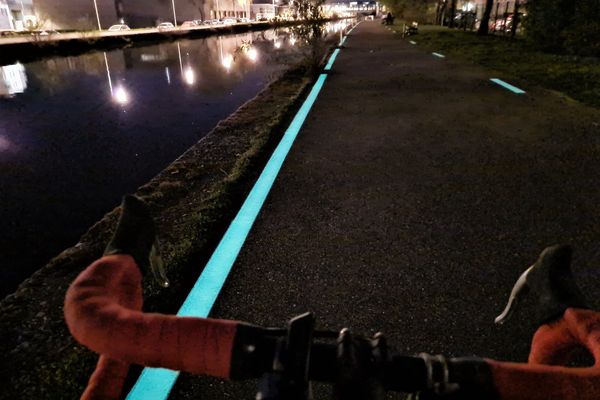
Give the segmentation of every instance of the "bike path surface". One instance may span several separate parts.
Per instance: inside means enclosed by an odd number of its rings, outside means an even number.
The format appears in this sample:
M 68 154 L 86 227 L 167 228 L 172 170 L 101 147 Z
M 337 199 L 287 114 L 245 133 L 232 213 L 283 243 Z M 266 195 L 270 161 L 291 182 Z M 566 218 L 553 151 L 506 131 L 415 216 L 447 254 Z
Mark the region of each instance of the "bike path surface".
M 295 143 L 211 313 L 211 317 L 242 320 L 261 325 L 283 326 L 290 317 L 309 310 L 316 314 L 318 330 L 348 327 L 356 333 L 371 334 L 381 330 L 397 350 L 410 354 L 425 352 L 489 357 L 525 361 L 534 327 L 528 307 L 503 327 L 493 326 L 494 317 L 502 311 L 513 283 L 547 245 L 566 242 L 575 246 L 574 270 L 586 296 L 593 302 L 600 293 L 600 241 L 599 206 L 600 113 L 536 88 L 521 86 L 528 94 L 518 96 L 488 81 L 496 76 L 486 70 L 432 54 L 396 36 L 374 21 L 360 24 L 348 38 Z M 169 398 L 254 398 L 255 383 L 234 383 L 183 374 Z

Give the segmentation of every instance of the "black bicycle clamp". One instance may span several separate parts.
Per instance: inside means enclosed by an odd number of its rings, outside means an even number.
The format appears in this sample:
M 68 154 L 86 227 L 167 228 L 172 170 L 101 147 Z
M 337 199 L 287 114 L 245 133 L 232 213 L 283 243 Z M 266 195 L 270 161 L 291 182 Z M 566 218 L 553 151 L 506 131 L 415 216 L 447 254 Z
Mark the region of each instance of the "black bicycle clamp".
M 272 370 L 264 374 L 259 381 L 259 389 L 255 400 L 312 400 L 312 392 L 309 377 L 309 370 L 310 356 L 313 339 L 315 320 L 313 313 L 305 313 L 291 319 L 288 323 L 286 336 L 278 339 L 274 356 Z
M 433 355 L 426 353 L 421 353 L 417 356 L 422 359 L 426 370 L 425 390 L 413 394 L 413 399 L 419 399 L 423 400 L 428 399 L 433 399 L 444 398 L 458 392 L 460 388 L 459 384 L 451 382 L 450 375 L 450 364 L 446 357 L 442 355 Z
M 294 318 L 288 323 L 286 335 L 279 338 L 276 345 L 271 370 L 262 376 L 259 383 L 259 390 L 256 396 L 256 400 L 312 400 L 312 391 L 309 374 L 311 359 L 311 350 L 313 346 L 315 319 L 313 314 L 307 313 Z M 384 335 L 378 332 L 372 339 L 354 335 L 344 327 L 337 336 L 336 366 L 334 375 L 333 398 L 340 400 L 378 400 L 386 398 L 383 384 L 385 367 L 388 362 L 388 347 Z M 329 332 L 317 332 L 315 336 L 323 338 L 335 338 L 335 333 Z
M 388 348 L 386 340 L 382 333 L 378 333 L 371 339 L 360 336 L 353 336 L 349 329 L 345 328 L 340 331 L 337 341 L 337 375 L 333 393 L 333 399 L 344 400 L 377 400 L 384 399 L 386 391 L 383 385 L 384 379 L 385 366 L 388 361 Z

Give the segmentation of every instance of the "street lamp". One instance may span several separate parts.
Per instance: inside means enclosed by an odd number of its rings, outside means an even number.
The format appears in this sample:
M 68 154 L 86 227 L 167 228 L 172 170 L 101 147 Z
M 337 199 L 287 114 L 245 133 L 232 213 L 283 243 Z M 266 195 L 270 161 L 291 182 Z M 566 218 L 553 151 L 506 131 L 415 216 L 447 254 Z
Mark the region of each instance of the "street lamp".
M 175 4 L 174 0 L 172 0 L 172 6 L 173 10 L 174 22 L 175 27 L 177 27 L 177 21 L 176 17 Z
M 98 9 L 97 5 L 96 0 L 93 0 L 96 14 L 98 27 L 99 30 L 102 30 L 99 17 Z

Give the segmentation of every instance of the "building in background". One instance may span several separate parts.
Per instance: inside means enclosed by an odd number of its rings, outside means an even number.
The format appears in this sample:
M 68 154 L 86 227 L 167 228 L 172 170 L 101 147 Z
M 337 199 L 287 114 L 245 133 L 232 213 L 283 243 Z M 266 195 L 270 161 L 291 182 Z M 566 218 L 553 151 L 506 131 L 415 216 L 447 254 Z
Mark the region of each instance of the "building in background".
M 15 30 L 20 31 L 26 29 L 29 27 L 33 29 L 37 26 L 37 18 L 34 11 L 32 0 L 0 0 L 0 30 Z
M 7 4 L 10 10 L 12 21 L 13 19 L 13 24 L 16 30 L 22 30 L 32 26 L 34 29 L 37 24 L 37 19 L 33 7 L 32 0 L 7 0 Z
M 252 0 L 94 0 L 52 0 L 33 0 L 36 15 L 45 21 L 44 29 L 76 29 L 81 30 L 98 29 L 98 24 L 93 3 L 97 3 L 100 26 L 105 29 L 114 24 L 124 23 L 133 28 L 152 27 L 162 22 L 170 22 L 180 24 L 184 21 L 193 20 L 203 20 L 228 17 L 249 18 Z M 11 2 L 17 2 L 20 0 L 1 0 Z
M 251 14 L 250 18 L 254 19 L 258 21 L 263 20 L 269 20 L 275 18 L 279 13 L 278 6 L 275 1 L 259 0 L 251 5 Z
M 0 97 L 10 97 L 16 95 L 14 94 L 22 93 L 27 89 L 27 78 L 24 66 L 19 63 L 11 65 L 7 65 L 0 67 Z
M 0 31 L 9 31 L 14 30 L 14 27 L 10 13 L 10 10 L 6 1 L 7 0 L 0 0 Z

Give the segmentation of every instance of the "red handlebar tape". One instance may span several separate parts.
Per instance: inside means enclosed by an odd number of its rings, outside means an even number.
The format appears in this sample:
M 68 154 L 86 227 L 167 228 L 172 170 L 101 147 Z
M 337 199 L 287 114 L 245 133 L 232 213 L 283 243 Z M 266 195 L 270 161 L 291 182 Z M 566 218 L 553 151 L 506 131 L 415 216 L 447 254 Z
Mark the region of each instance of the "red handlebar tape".
M 233 344 L 238 322 L 232 321 L 146 313 L 141 312 L 142 304 L 142 276 L 132 257 L 127 255 L 111 255 L 97 260 L 79 275 L 67 291 L 65 302 L 65 318 L 70 331 L 77 341 L 102 355 L 86 392 L 88 398 L 96 397 L 90 392 L 92 384 L 100 390 L 111 391 L 110 387 L 121 387 L 126 373 L 116 371 L 102 371 L 111 365 L 120 369 L 117 360 L 153 367 L 159 367 L 225 378 L 229 377 Z M 111 383 L 100 385 L 99 380 L 107 380 Z
M 570 308 L 565 311 L 563 318 L 558 321 L 541 326 L 536 333 L 533 339 L 528 364 L 501 362 L 490 360 L 486 360 L 491 365 L 494 382 L 500 399 L 523 400 L 569 399 L 586 400 L 595 400 L 600 399 L 600 313 L 594 311 Z M 585 348 L 593 355 L 595 362 L 593 366 L 585 368 L 572 368 L 561 366 L 568 363 L 574 350 L 578 348 Z
M 90 378 L 85 391 L 82 395 L 80 399 L 91 400 L 98 400 L 119 399 L 121 395 L 123 383 L 127 376 L 129 369 L 129 363 L 123 361 L 115 360 L 101 354 L 94 372 Z

